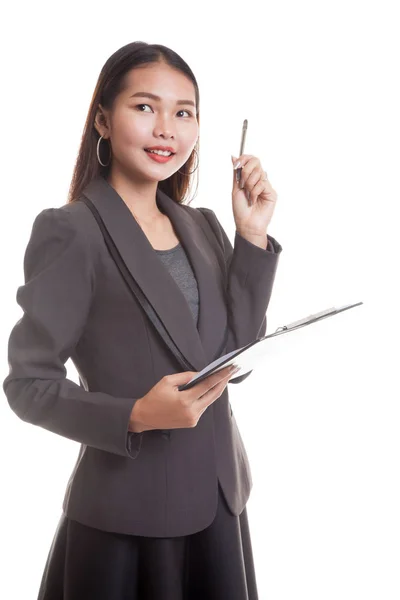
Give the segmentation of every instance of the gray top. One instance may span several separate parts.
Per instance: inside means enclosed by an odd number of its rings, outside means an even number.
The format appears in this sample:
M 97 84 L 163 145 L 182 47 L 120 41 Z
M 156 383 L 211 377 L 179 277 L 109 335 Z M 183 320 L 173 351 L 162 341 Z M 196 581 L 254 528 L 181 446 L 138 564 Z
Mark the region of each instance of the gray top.
M 197 282 L 190 264 L 182 245 L 179 242 L 178 245 L 170 249 L 164 250 L 155 250 L 181 290 L 188 304 L 196 324 L 198 320 L 199 304 L 199 299 Z

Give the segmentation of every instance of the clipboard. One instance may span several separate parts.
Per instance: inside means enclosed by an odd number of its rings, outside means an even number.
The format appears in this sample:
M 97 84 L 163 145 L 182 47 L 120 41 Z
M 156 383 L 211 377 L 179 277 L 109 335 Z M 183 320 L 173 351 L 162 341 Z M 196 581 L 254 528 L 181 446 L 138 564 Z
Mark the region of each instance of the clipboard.
M 209 364 L 188 382 L 178 387 L 178 391 L 184 391 L 189 389 L 214 373 L 232 364 L 241 369 L 233 374 L 232 378 L 239 377 L 251 371 L 269 354 L 274 350 L 274 339 L 286 334 L 297 330 L 342 312 L 363 304 L 363 302 L 358 302 L 352 304 L 344 305 L 338 308 L 332 307 L 288 324 L 277 328 L 275 332 L 260 338 L 242 347 L 224 355 Z

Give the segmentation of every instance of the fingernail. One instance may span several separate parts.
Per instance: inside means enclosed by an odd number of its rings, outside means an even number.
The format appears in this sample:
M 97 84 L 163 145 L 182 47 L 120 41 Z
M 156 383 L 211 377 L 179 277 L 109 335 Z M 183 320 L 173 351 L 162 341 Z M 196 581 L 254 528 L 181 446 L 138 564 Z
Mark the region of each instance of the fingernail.
M 240 161 L 238 161 L 233 165 L 233 169 L 238 169 L 236 168 L 240 167 L 240 163 L 241 165 Z

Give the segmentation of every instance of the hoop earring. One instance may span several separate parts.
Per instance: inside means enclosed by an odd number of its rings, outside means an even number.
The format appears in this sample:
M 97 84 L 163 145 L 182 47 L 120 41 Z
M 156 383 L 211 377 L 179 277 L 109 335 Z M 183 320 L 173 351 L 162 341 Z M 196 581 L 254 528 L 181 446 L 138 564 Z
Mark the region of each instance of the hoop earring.
M 186 173 L 181 172 L 183 171 L 178 170 L 177 172 L 178 172 L 184 175 L 190 175 L 194 173 L 197 169 L 199 165 L 199 159 L 197 150 L 194 148 L 192 149 L 196 152 L 197 160 L 197 164 L 193 171 Z
M 99 153 L 99 147 L 100 143 L 103 138 L 103 136 L 100 136 L 97 143 L 97 159 L 101 166 L 105 167 L 109 165 L 110 164 L 111 156 L 111 149 L 109 145 L 110 155 L 109 160 L 107 164 L 102 163 Z

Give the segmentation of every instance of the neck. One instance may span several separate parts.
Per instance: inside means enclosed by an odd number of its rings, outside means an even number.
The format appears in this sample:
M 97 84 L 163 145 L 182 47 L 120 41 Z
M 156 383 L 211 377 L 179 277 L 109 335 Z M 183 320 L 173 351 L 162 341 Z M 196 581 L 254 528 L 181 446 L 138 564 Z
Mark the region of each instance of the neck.
M 108 183 L 113 187 L 123 200 L 138 221 L 143 224 L 153 224 L 158 220 L 164 216 L 158 207 L 156 201 L 157 181 L 140 180 L 134 179 L 119 170 L 113 169 L 107 179 Z

